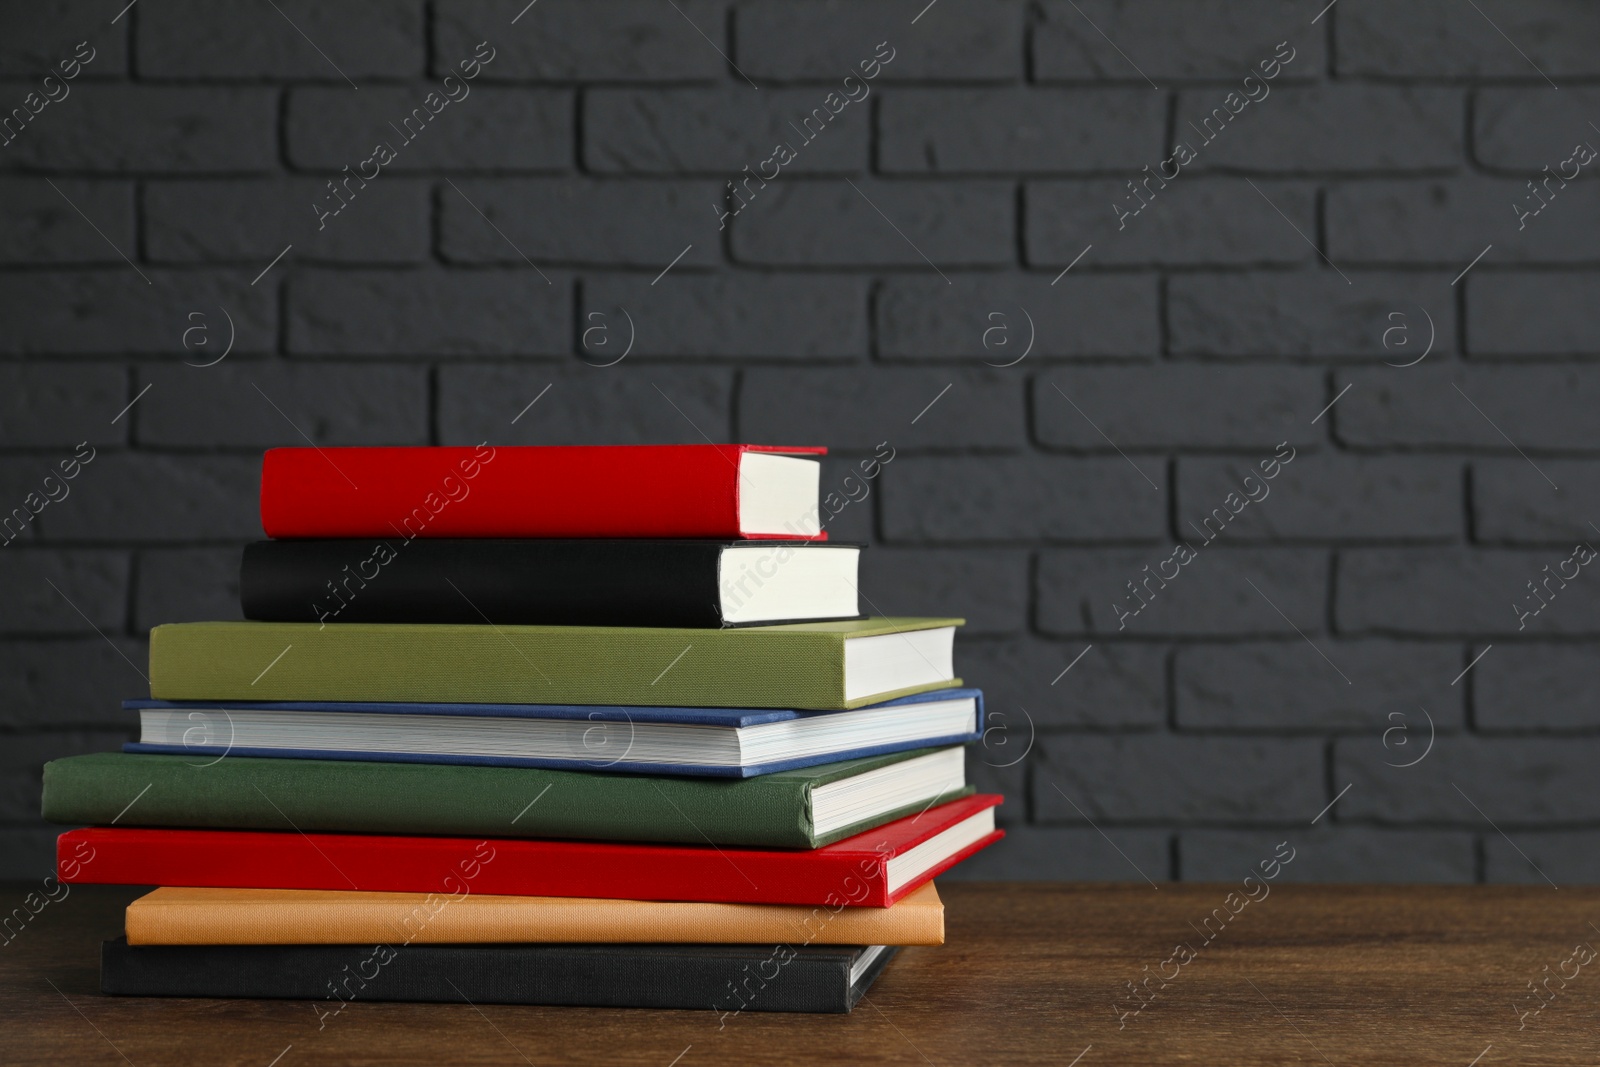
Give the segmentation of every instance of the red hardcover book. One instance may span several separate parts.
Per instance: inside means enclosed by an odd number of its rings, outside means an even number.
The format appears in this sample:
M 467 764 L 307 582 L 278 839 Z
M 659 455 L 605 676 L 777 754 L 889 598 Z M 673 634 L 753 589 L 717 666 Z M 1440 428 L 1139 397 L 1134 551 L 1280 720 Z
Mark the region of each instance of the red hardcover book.
M 888 906 L 951 866 L 1004 836 L 994 825 L 994 807 L 1004 799 L 994 794 L 965 797 L 810 852 L 551 840 L 449 838 L 279 832 L 94 827 L 63 833 L 58 840 L 58 876 L 62 882 L 225 888 L 348 890 L 456 894 L 466 891 L 482 894 L 733 903 Z
M 276 448 L 265 452 L 260 500 L 263 529 L 272 538 L 399 538 L 773 538 L 822 540 L 818 494 L 822 448 L 739 445 L 587 446 L 484 446 L 472 447 Z

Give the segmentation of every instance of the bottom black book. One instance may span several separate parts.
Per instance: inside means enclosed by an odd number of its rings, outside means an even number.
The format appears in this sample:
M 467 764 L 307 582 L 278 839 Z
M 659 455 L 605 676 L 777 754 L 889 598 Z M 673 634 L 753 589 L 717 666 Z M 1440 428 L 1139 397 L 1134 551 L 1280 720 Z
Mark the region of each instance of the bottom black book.
M 121 938 L 102 943 L 101 992 L 119 995 L 323 1000 L 335 1012 L 347 1001 L 458 1002 L 534 1005 L 698 1009 L 727 1013 L 746 1011 L 848 1013 L 899 949 L 885 946 L 760 946 L 700 944 L 417 944 L 395 948 L 387 945 L 177 945 L 131 946 Z

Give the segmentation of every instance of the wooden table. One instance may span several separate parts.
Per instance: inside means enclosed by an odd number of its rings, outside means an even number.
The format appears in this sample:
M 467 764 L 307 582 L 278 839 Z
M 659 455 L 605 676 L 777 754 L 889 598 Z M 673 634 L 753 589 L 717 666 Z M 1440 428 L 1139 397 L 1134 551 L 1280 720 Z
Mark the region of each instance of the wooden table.
M 1600 958 L 1583 967 L 1573 949 L 1581 941 L 1599 946 L 1600 890 L 1533 888 L 1276 887 L 1232 916 L 1223 903 L 1235 886 L 950 885 L 941 888 L 948 904 L 947 945 L 904 951 L 851 1016 L 741 1015 L 719 1028 L 712 1013 L 355 1003 L 320 1031 L 310 1003 L 114 998 L 98 994 L 97 944 L 120 932 L 120 909 L 137 891 L 83 886 L 39 912 L 0 952 L 0 1063 L 135 1065 L 479 1064 L 633 1064 L 656 1067 L 714 1064 L 1124 1064 L 1521 1064 L 1594 1063 L 1600 1058 Z M 1175 977 L 1137 1014 L 1118 1016 L 1138 1004 L 1125 985 L 1158 970 Z M 8 884 L 0 903 L 8 911 L 33 887 Z M 1543 1011 L 1517 1018 L 1535 1005 L 1528 982 L 1546 982 Z M 1218 907 L 1229 922 L 1211 921 L 1209 942 L 1195 928 Z M 1172 952 L 1180 940 L 1197 951 L 1181 965 Z

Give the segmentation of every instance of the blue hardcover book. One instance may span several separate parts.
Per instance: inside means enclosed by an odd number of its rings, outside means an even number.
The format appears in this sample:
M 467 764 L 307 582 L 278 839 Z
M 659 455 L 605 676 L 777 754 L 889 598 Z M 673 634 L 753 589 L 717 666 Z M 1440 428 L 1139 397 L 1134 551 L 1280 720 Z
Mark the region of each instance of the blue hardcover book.
M 874 755 L 968 742 L 981 737 L 984 715 L 981 690 L 949 687 L 847 711 L 650 707 L 401 703 L 124 701 L 124 708 L 140 712 L 141 741 L 123 746 L 128 753 L 191 754 L 200 757 L 243 756 L 518 766 L 696 776 L 749 777 Z

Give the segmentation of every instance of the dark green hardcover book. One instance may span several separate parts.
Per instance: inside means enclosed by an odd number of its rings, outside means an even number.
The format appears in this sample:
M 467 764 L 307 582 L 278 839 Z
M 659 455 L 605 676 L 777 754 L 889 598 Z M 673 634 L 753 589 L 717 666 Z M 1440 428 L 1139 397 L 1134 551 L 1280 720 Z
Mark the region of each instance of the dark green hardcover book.
M 847 709 L 955 684 L 951 653 L 954 630 L 964 620 L 948 618 L 877 618 L 725 629 L 631 627 L 416 624 L 209 622 L 162 625 L 150 631 L 151 697 L 164 700 L 371 701 Z
M 45 764 L 42 808 L 45 819 L 62 824 L 283 830 L 489 837 L 562 838 L 794 848 L 819 847 L 973 791 L 966 783 L 962 748 L 952 747 L 875 756 L 744 779 L 676 778 L 514 767 L 104 753 L 64 758 Z

